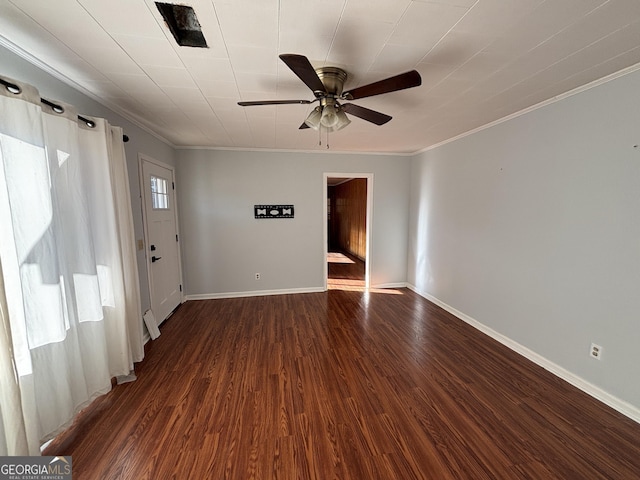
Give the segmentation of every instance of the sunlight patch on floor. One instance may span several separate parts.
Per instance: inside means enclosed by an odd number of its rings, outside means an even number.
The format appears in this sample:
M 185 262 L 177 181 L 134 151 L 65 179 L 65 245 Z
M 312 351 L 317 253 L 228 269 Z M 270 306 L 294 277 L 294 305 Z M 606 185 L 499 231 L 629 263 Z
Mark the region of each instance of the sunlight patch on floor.
M 362 280 L 336 279 L 329 278 L 327 282 L 327 290 L 338 290 L 351 291 L 375 293 L 400 295 L 404 294 L 400 290 L 391 288 L 365 288 L 365 282 Z
M 327 255 L 327 261 L 330 263 L 352 264 L 356 263 L 354 261 L 345 255 L 341 253 L 335 252 L 329 252 Z

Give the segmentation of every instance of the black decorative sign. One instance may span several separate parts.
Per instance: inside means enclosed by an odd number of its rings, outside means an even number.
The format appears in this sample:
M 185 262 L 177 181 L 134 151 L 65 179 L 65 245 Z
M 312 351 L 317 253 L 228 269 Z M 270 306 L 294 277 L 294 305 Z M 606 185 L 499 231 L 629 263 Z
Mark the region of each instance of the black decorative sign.
M 256 219 L 269 218 L 294 218 L 294 205 L 254 205 L 254 214 Z

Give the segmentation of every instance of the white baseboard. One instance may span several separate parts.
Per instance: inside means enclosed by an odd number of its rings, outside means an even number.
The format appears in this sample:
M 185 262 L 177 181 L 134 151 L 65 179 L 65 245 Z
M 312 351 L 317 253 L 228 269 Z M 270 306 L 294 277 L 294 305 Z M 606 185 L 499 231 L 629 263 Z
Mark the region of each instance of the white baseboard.
M 427 293 L 419 291 L 414 285 L 407 284 L 408 288 L 465 322 L 538 365 L 586 393 L 640 424 L 640 409 L 612 395 L 562 367 L 554 363 L 515 341 L 501 334 Z
M 231 292 L 185 295 L 185 301 L 196 300 L 216 299 L 233 298 L 264 296 L 277 295 L 324 292 L 324 288 L 315 287 L 310 288 L 300 288 L 290 289 L 268 290 L 250 291 L 238 292 Z

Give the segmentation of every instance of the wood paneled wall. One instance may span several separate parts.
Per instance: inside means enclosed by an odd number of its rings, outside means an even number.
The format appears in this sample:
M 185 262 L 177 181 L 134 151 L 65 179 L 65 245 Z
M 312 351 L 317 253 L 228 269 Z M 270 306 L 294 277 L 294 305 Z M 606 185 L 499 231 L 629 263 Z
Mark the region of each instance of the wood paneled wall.
M 330 206 L 329 235 L 330 248 L 345 251 L 364 260 L 366 255 L 366 216 L 367 194 L 367 179 L 353 179 L 329 189 Z

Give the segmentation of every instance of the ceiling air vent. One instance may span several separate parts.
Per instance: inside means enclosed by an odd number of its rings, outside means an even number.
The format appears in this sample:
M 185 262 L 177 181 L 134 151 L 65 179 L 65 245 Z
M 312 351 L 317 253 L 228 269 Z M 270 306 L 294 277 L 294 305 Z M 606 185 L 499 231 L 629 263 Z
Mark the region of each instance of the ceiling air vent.
M 200 24 L 193 8 L 189 6 L 155 2 L 158 9 L 165 21 L 177 43 L 181 46 L 208 48 L 206 41 L 202 33 Z

